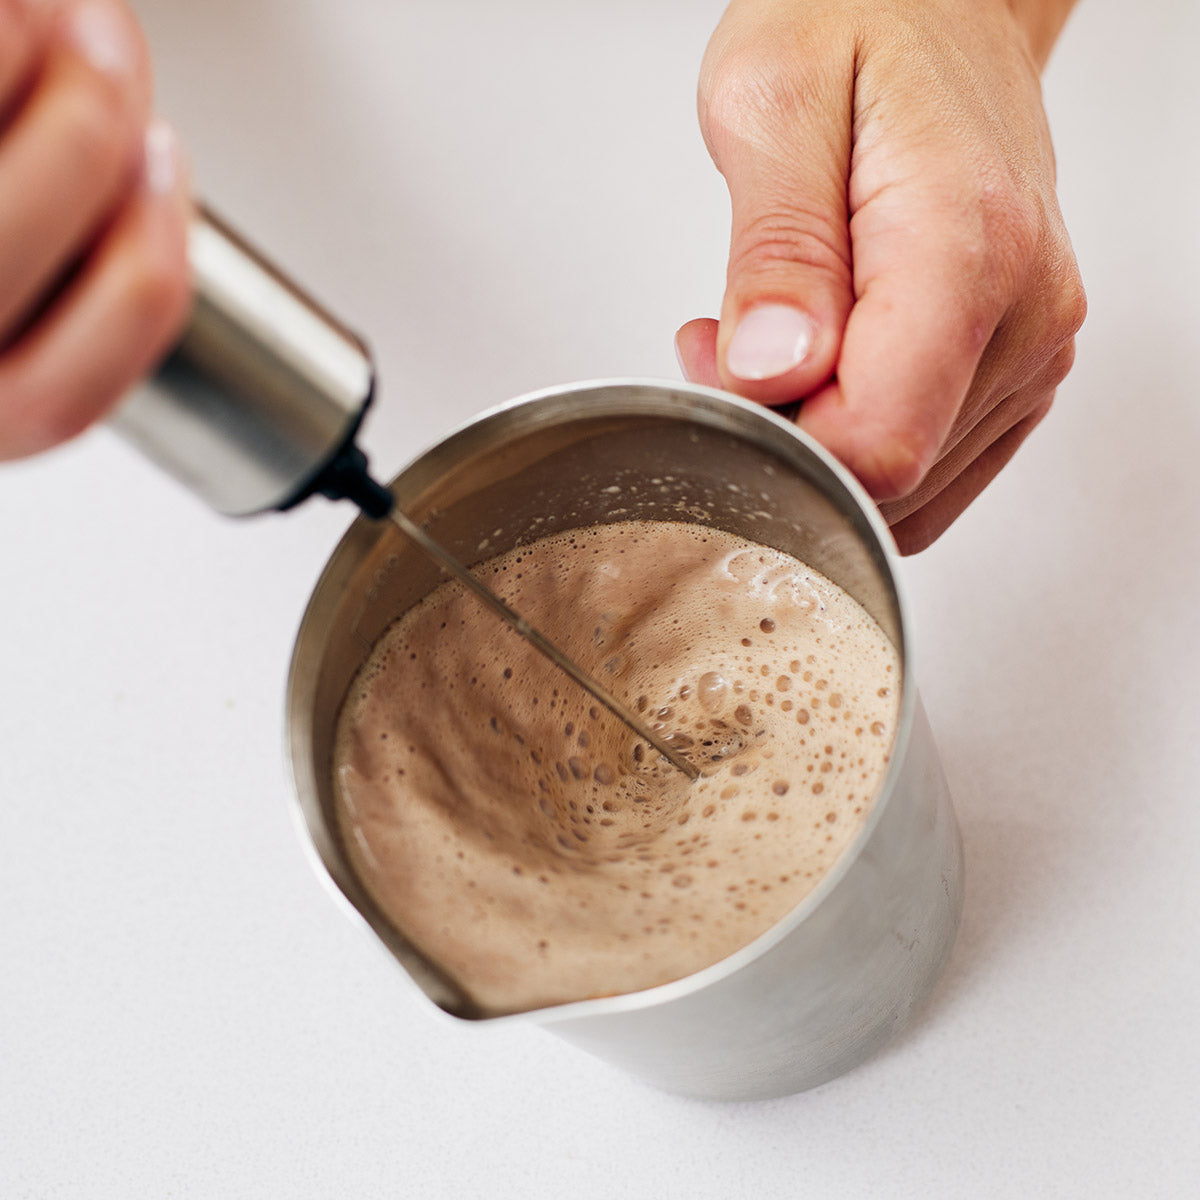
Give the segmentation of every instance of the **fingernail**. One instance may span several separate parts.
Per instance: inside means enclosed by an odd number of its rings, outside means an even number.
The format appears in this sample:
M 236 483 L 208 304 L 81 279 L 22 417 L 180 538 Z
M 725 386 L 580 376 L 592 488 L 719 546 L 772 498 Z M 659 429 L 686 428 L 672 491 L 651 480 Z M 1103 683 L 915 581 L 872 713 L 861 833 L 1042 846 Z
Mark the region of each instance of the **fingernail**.
M 146 130 L 144 141 L 144 177 L 147 189 L 153 194 L 162 196 L 171 194 L 174 190 L 179 176 L 180 157 L 178 139 L 173 129 L 165 120 L 155 118 Z
M 93 0 L 75 7 L 68 18 L 67 30 L 70 40 L 88 62 L 99 71 L 110 74 L 119 74 L 131 69 L 134 63 L 135 53 L 126 25 L 110 5 Z
M 786 373 L 801 363 L 811 348 L 815 331 L 812 320 L 802 311 L 784 304 L 771 303 L 759 305 L 747 311 L 736 328 L 726 352 L 726 367 L 731 374 L 740 379 L 753 381 L 771 379 Z

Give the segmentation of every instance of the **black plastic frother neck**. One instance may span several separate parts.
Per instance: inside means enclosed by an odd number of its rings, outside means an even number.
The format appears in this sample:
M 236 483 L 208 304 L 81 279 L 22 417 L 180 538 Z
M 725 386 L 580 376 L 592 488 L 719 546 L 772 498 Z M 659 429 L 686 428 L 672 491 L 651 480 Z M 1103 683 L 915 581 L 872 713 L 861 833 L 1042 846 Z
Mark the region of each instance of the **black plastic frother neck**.
M 394 507 L 394 499 L 390 490 L 370 474 L 367 457 L 354 441 L 350 439 L 318 474 L 303 496 L 297 497 L 297 502 L 316 492 L 333 500 L 346 499 L 357 505 L 364 514 L 373 519 L 386 518 Z

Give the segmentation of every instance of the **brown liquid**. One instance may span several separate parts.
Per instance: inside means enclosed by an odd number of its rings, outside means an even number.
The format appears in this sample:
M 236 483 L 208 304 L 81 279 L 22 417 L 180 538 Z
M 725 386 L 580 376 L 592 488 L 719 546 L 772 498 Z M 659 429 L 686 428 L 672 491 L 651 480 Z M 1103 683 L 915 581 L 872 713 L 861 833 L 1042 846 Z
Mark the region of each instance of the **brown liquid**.
M 391 626 L 355 679 L 339 719 L 334 774 L 339 824 L 356 871 L 385 914 L 485 1011 L 502 1012 L 639 989 L 676 979 L 713 963 L 764 933 L 814 887 L 861 827 L 886 768 L 898 708 L 899 670 L 895 650 L 865 611 L 831 582 L 788 556 L 722 532 L 687 524 L 634 522 L 585 528 L 532 543 L 475 568 L 502 597 L 670 737 L 703 771 L 692 784 L 452 582 L 444 585 Z

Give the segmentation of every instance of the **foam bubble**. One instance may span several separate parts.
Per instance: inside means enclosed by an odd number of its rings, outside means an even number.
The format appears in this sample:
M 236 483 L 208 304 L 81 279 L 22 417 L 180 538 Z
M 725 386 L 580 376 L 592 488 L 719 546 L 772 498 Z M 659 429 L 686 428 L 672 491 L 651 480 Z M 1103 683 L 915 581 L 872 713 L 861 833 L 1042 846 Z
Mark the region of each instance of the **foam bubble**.
M 860 829 L 887 761 L 897 690 L 879 684 L 896 667 L 895 653 L 869 617 L 837 588 L 791 558 L 709 527 L 630 522 L 580 529 L 531 543 L 477 568 L 503 583 L 505 598 L 589 670 L 606 673 L 609 684 L 702 769 L 693 785 L 483 610 L 455 583 L 446 583 L 387 630 L 352 685 L 339 720 L 335 770 L 339 825 L 355 869 L 390 920 L 488 1011 L 506 1011 L 660 984 L 714 962 L 758 935 L 799 901 Z M 683 896 L 691 912 L 686 938 L 679 925 Z M 754 895 L 730 908 L 722 897 Z

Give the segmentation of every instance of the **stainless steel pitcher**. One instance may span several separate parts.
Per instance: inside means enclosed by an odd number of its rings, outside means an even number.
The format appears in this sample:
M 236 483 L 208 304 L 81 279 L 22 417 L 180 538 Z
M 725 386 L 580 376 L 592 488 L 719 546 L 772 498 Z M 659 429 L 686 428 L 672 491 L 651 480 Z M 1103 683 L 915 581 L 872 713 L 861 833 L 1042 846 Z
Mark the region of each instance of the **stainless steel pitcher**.
M 530 1020 L 667 1090 L 710 1098 L 758 1098 L 795 1092 L 831 1079 L 872 1055 L 903 1025 L 932 987 L 952 946 L 962 904 L 962 850 L 949 795 L 917 692 L 907 618 L 889 532 L 860 486 L 830 455 L 788 423 L 760 407 L 708 388 L 634 380 L 565 385 L 517 400 L 475 418 L 413 461 L 391 484 L 397 502 L 467 565 L 558 530 L 620 520 L 682 520 L 714 526 L 786 552 L 824 573 L 861 603 L 898 647 L 902 668 L 901 712 L 890 767 L 864 828 L 813 891 L 769 931 L 724 960 L 688 977 L 647 990 L 497 1017 L 485 1016 L 380 913 L 348 864 L 333 815 L 332 751 L 336 716 L 351 680 L 386 626 L 440 583 L 436 567 L 386 527 L 360 517 L 337 547 L 312 596 L 296 641 L 286 703 L 292 767 L 302 820 L 319 862 L 354 919 L 370 928 L 428 1001 L 461 1020 L 488 1023 Z

